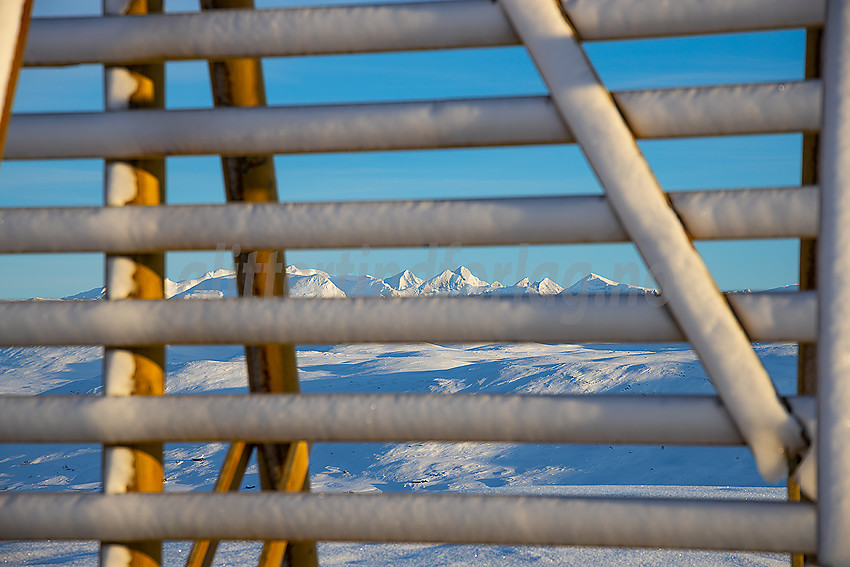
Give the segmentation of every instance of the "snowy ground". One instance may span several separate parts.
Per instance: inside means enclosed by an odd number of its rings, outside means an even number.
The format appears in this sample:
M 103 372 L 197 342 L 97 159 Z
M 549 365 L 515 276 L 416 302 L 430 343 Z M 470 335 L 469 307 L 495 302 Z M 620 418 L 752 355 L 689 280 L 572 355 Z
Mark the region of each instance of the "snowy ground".
M 784 499 L 782 486 L 765 486 L 745 448 L 705 448 L 609 446 L 576 446 L 412 443 L 408 444 L 316 444 L 311 456 L 311 481 L 315 491 L 369 491 L 472 492 L 527 494 L 644 495 L 705 498 Z M 544 344 L 458 345 L 417 344 L 413 345 L 377 345 L 305 346 L 298 350 L 304 392 L 626 393 L 637 395 L 657 393 L 708 393 L 713 391 L 693 353 L 684 345 L 548 345 Z M 672 565 L 788 565 L 787 555 L 608 549 L 428 545 L 319 544 L 322 565 L 591 565 L 595 564 Z M 0 348 L 0 394 L 97 394 L 101 383 L 101 348 Z M 37 445 L 0 445 L 0 491 L 99 491 L 100 453 L 98 446 Z M 235 393 L 246 390 L 245 366 L 241 346 L 219 347 L 171 347 L 168 354 L 168 393 L 174 395 L 214 391 Z M 210 490 L 225 451 L 224 444 L 170 445 L 165 456 L 167 491 Z M 97 546 L 94 542 L 1 542 L 0 565 L 96 565 Z M 796 378 L 795 345 L 757 345 L 758 352 L 782 393 L 792 393 Z M 221 546 L 215 565 L 256 565 L 257 543 L 229 542 Z M 164 563 L 177 566 L 188 553 L 188 542 L 166 542 Z M 251 465 L 242 489 L 257 489 L 256 465 Z

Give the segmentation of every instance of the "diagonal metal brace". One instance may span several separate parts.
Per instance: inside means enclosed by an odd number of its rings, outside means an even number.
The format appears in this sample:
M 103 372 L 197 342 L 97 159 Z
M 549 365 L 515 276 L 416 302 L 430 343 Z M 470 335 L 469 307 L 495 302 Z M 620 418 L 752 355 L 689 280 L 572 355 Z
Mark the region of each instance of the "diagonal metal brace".
M 526 46 L 551 92 L 557 111 L 580 145 L 606 192 L 610 205 L 661 287 L 673 317 L 699 356 L 730 415 L 753 453 L 762 476 L 771 481 L 780 479 L 787 468 L 787 456 L 801 452 L 807 445 L 802 426 L 783 406 L 765 369 L 752 348 L 750 341 L 713 279 L 656 179 L 608 90 L 601 83 L 578 41 L 571 23 L 554 0 L 500 0 L 500 4 L 521 40 Z

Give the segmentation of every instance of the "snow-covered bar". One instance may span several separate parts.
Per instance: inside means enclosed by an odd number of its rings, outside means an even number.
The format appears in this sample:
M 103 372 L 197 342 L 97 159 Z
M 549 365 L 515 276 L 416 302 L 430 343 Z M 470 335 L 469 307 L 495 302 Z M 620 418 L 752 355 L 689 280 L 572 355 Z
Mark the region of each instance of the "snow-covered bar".
M 97 539 L 115 541 L 158 539 L 267 539 L 347 541 L 428 542 L 497 544 L 662 547 L 779 552 L 812 552 L 815 547 L 815 508 L 813 504 L 788 502 L 606 498 L 443 494 L 312 494 L 265 492 L 261 493 L 191 493 L 102 495 L 96 494 L 3 493 L 0 497 L 0 532 L 8 539 Z
M 175 110 L 135 110 L 131 112 L 39 114 L 15 114 L 10 122 L 4 159 L 102 158 L 111 159 L 173 155 L 219 154 L 223 155 L 363 151 L 509 145 L 572 143 L 573 139 L 547 96 L 363 104 Z M 816 131 L 820 128 L 821 86 L 818 81 L 632 91 L 613 94 L 634 135 L 640 138 L 757 134 Z M 121 135 L 132 130 L 133 136 Z
M 299 249 L 377 247 L 574 243 L 581 242 L 619 242 L 629 240 L 603 196 L 568 196 L 556 197 L 461 200 L 329 203 L 249 204 L 121 208 L 115 207 L 42 208 L 0 209 L 0 253 L 76 252 L 135 253 L 168 250 L 205 250 L 238 245 L 245 249 Z M 682 192 L 668 194 L 674 207 L 694 239 L 791 238 L 816 236 L 818 218 L 818 187 L 807 186 L 764 189 Z
M 158 397 L 18 396 L 0 397 L 0 443 L 95 443 L 118 444 L 160 441 L 191 442 L 242 440 L 259 443 L 283 442 L 295 439 L 316 442 L 375 442 L 450 441 L 618 444 L 707 445 L 741 445 L 743 441 L 717 396 L 578 396 L 393 394 L 389 395 L 311 394 L 301 395 L 269 394 L 260 396 L 244 395 L 187 395 Z M 803 417 L 814 415 L 814 398 L 790 398 L 791 407 Z
M 128 18 L 60 18 L 36 19 L 32 21 L 25 59 L 25 65 L 61 65 L 85 63 L 114 63 L 234 57 L 262 57 L 517 45 L 519 41 L 496 3 L 485 0 L 463 0 L 446 2 L 252 10 L 156 15 Z M 637 3 L 627 0 L 561 0 L 564 7 L 583 40 L 597 40 L 822 26 L 825 8 L 824 0 L 748 0 L 721 4 L 699 0 L 678 0 L 672 8 L 666 0 L 647 0 Z
M 0 344 L 11 346 L 46 345 L 102 345 L 106 346 L 176 344 L 298 344 L 456 342 L 677 342 L 684 338 L 665 307 L 664 296 L 648 295 L 582 295 L 461 297 L 306 299 L 249 298 L 212 300 L 23 301 L 0 301 Z M 808 292 L 792 293 L 734 293 L 726 295 L 750 339 L 757 341 L 813 342 L 816 338 L 816 294 Z
M 818 284 L 820 297 L 819 324 L 821 339 L 818 345 L 818 411 L 821 418 L 817 432 L 816 445 L 812 453 L 817 455 L 818 541 L 818 559 L 825 565 L 850 565 L 850 436 L 850 309 L 850 166 L 850 2 L 830 1 L 823 45 L 824 93 L 824 120 L 820 145 L 819 175 L 823 183 L 824 208 L 821 213 L 821 230 L 818 242 Z

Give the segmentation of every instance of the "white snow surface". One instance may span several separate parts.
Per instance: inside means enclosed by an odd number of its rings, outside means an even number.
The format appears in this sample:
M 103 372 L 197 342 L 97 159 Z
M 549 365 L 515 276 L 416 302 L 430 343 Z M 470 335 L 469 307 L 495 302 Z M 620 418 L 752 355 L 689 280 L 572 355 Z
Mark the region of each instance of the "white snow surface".
M 743 447 L 705 447 L 443 443 L 317 443 L 311 453 L 311 486 L 319 492 L 464 492 L 514 494 L 649 496 L 684 498 L 785 499 L 785 488 L 762 482 L 749 451 Z M 714 393 L 693 351 L 683 344 L 613 344 L 591 345 L 522 343 L 518 344 L 301 345 L 298 349 L 300 376 L 304 393 L 464 393 L 599 394 Z M 673 550 L 557 547 L 467 546 L 431 544 L 319 543 L 321 565 L 614 565 L 787 565 L 787 555 Z M 98 347 L 0 348 L 0 395 L 99 395 L 102 390 L 102 349 Z M 99 491 L 101 450 L 97 445 L 0 445 L 0 491 Z M 240 345 L 168 347 L 167 395 L 247 392 L 244 352 Z M 406 274 L 384 280 L 332 276 L 321 271 L 288 269 L 293 285 L 323 293 L 331 283 L 341 293 L 387 294 L 384 290 L 404 291 L 397 282 L 406 280 L 417 293 L 435 293 L 443 282 L 441 293 L 488 292 L 492 285 L 467 277 L 463 270 L 443 273 L 429 285 Z M 226 451 L 225 443 L 165 445 L 165 486 L 168 491 L 210 491 Z M 78 566 L 97 564 L 97 542 L 38 541 L 34 542 L 0 542 L 0 564 Z M 782 394 L 793 393 L 796 382 L 796 344 L 758 344 L 755 349 Z M 216 297 L 234 291 L 215 287 L 234 280 L 232 272 L 217 271 L 195 280 L 169 284 L 172 297 Z M 223 542 L 214 565 L 256 565 L 258 542 Z M 164 565 L 184 563 L 190 547 L 188 541 L 165 542 Z M 616 291 L 616 282 L 591 277 L 575 290 Z M 251 463 L 241 489 L 256 490 L 259 483 L 256 464 Z M 513 286 L 518 290 L 535 288 L 524 280 Z M 542 281 L 537 288 L 558 289 Z

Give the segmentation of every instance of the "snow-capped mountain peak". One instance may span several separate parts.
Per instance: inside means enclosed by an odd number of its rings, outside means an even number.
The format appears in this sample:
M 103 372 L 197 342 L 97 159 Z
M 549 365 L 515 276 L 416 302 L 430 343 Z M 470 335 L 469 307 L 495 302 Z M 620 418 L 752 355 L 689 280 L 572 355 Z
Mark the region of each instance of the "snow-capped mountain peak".
M 529 286 L 529 291 L 532 291 L 541 295 L 553 295 L 558 294 L 564 291 L 562 287 L 547 277 L 544 279 Z
M 478 286 L 478 287 L 489 286 L 489 283 L 482 280 L 473 274 L 469 269 L 464 266 L 460 266 L 453 272 L 462 278 L 467 285 Z
M 425 281 L 417 287 L 418 294 L 425 294 L 448 293 L 454 291 L 458 291 L 462 286 L 462 278 L 457 274 L 447 269 L 435 277 Z
M 231 278 L 235 278 L 234 271 L 222 268 L 206 273 L 198 278 L 183 280 L 176 282 L 166 278 L 164 283 L 165 287 L 165 296 L 169 298 L 180 295 L 191 289 L 201 290 L 200 286 L 205 282 L 213 280 L 217 283 Z M 202 289 L 209 290 L 213 288 L 208 285 Z
M 477 294 L 485 292 L 491 288 L 490 284 L 474 275 L 466 266 L 461 266 L 453 271 L 447 269 L 433 278 L 422 282 L 416 289 L 417 295 L 464 295 Z
M 387 285 L 399 291 L 403 291 L 407 289 L 416 287 L 422 284 L 424 280 L 421 279 L 409 270 L 404 270 L 404 271 L 383 280 Z
M 573 295 L 597 293 L 608 294 L 623 294 L 627 293 L 634 294 L 641 294 L 656 293 L 656 290 L 617 282 L 594 273 L 589 274 L 570 286 L 566 292 Z
M 444 295 L 554 295 L 561 293 L 574 295 L 591 293 L 614 294 L 640 294 L 657 293 L 651 289 L 620 283 L 591 272 L 565 290 L 555 282 L 548 278 L 532 283 L 528 277 L 521 278 L 515 285 L 505 286 L 498 282 L 489 283 L 478 277 L 463 265 L 453 270 L 445 270 L 431 279 L 423 280 L 408 269 L 386 279 L 380 279 L 367 275 L 334 275 L 318 269 L 304 269 L 289 265 L 286 269 L 289 294 L 294 297 L 338 297 Z M 178 299 L 213 299 L 237 296 L 237 284 L 234 270 L 218 269 L 197 277 L 175 282 L 166 279 L 166 297 Z M 103 299 L 104 288 L 96 288 L 65 299 Z

